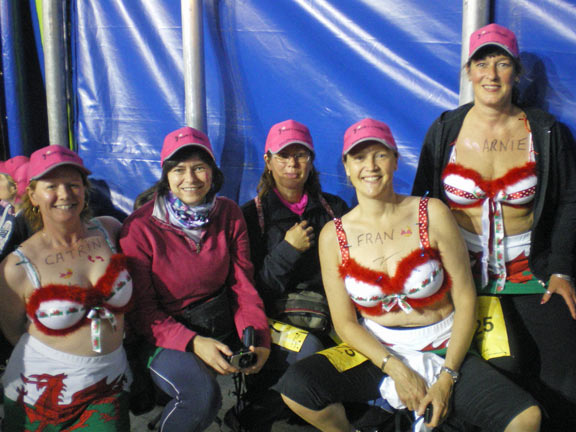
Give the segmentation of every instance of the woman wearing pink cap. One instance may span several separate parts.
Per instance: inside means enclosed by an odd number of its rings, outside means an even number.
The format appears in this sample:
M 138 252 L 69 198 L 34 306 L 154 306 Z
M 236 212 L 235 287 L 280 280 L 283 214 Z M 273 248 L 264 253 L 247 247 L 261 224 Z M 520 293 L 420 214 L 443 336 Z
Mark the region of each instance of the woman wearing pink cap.
M 398 149 L 388 126 L 380 121 L 365 119 L 349 127 L 344 136 L 343 159 L 345 171 L 356 191 L 358 205 L 341 218 L 327 224 L 320 234 L 319 245 L 322 274 L 335 329 L 346 345 L 326 350 L 292 365 L 280 382 L 283 397 L 290 408 L 321 431 L 352 431 L 342 404 L 380 399 L 384 406 L 413 411 L 415 419 L 414 431 L 427 431 L 443 422 L 478 426 L 488 431 L 539 431 L 540 411 L 532 397 L 477 357 L 467 353 L 474 330 L 475 295 L 470 269 L 461 263 L 466 261 L 466 249 L 450 211 L 439 200 L 399 195 L 393 190 L 393 178 L 398 162 Z
M 157 184 L 154 198 L 135 211 L 124 223 L 120 243 L 134 278 L 136 291 L 134 308 L 129 317 L 131 327 L 151 344 L 149 367 L 152 380 L 170 399 L 163 411 L 160 423 L 161 432 L 205 430 L 214 420 L 221 405 L 221 394 L 215 376 L 242 371 L 247 374 L 258 373 L 269 356 L 270 336 L 262 302 L 253 285 L 253 268 L 249 258 L 249 239 L 240 208 L 229 199 L 215 196 L 223 183 L 223 175 L 217 167 L 208 137 L 196 129 L 183 127 L 166 135 L 161 153 L 162 176 Z M 250 355 L 239 361 L 229 358 L 241 348 L 241 338 L 246 328 L 254 329 L 255 339 L 249 345 Z
M 278 380 L 289 364 L 334 343 L 327 336 L 331 329 L 331 324 L 322 283 L 316 237 L 326 222 L 333 218 L 342 216 L 348 209 L 347 204 L 339 197 L 322 192 L 317 172 L 314 166 L 315 153 L 312 136 L 307 126 L 294 120 L 285 120 L 272 126 L 268 133 L 264 150 L 265 168 L 257 188 L 257 197 L 241 206 L 247 223 L 250 240 L 251 259 L 255 267 L 256 287 L 264 301 L 268 317 L 282 322 L 274 325 L 270 332 L 275 336 L 270 359 L 261 374 L 251 377 L 247 382 L 251 403 L 238 415 L 239 421 L 249 427 L 272 422 L 285 408 L 278 392 L 268 389 Z M 294 315 L 293 321 L 285 312 L 288 295 L 301 292 L 314 293 L 324 302 L 324 318 L 313 322 L 307 322 Z M 298 343 L 292 343 L 289 335 L 297 335 Z M 281 337 L 283 327 L 291 326 Z
M 19 211 L 21 204 L 21 197 L 26 193 L 27 179 L 27 174 L 29 158 L 25 156 L 15 156 L 0 164 L 0 205 L 10 209 L 12 215 Z
M 443 114 L 433 123 L 425 139 L 413 188 L 415 196 L 427 192 L 443 200 L 450 206 L 467 244 L 479 299 L 479 347 L 484 357 L 528 387 L 548 410 L 551 427 L 555 430 L 576 430 L 576 295 L 573 282 L 576 238 L 576 166 L 572 137 L 569 131 L 549 114 L 538 109 L 519 106 L 515 99 L 515 89 L 521 70 L 517 41 L 513 32 L 494 23 L 475 31 L 470 38 L 470 57 L 465 67 L 474 90 L 474 102 Z
M 11 250 L 11 241 L 15 230 L 16 220 L 16 216 L 19 212 L 21 207 L 21 198 L 26 193 L 28 164 L 29 158 L 25 156 L 16 156 L 4 162 L 0 162 L 0 255 L 2 260 Z
M 130 303 L 132 284 L 123 256 L 116 251 L 116 239 L 121 227 L 118 221 L 109 217 L 91 218 L 87 200 L 89 184 L 87 178 L 88 172 L 78 154 L 61 146 L 48 146 L 33 153 L 28 167 L 29 183 L 23 202 L 23 212 L 35 233 L 3 261 L 0 271 L 0 324 L 5 335 L 15 346 L 3 377 L 5 408 L 3 431 L 85 429 L 104 431 L 130 431 L 127 400 L 130 372 L 123 347 L 124 313 Z

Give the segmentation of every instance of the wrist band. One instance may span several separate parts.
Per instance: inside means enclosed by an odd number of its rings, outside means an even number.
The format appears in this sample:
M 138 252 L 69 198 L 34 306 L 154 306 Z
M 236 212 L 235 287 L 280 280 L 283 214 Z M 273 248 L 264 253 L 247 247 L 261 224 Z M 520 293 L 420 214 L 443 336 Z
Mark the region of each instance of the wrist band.
M 573 282 L 573 277 L 565 274 L 555 273 L 551 275 L 561 279 L 565 280 L 571 283 Z
M 390 353 L 389 353 L 383 358 L 380 369 L 381 369 L 382 372 L 384 372 L 384 369 L 389 360 L 394 356 Z

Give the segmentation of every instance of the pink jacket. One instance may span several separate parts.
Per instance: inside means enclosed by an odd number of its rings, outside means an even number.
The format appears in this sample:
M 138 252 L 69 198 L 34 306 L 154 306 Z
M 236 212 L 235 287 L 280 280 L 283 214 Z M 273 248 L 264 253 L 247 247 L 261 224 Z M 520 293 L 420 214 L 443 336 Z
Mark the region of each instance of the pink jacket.
M 149 202 L 136 211 L 125 221 L 120 238 L 120 246 L 127 259 L 129 270 L 134 280 L 133 308 L 128 318 L 132 327 L 158 347 L 184 351 L 189 343 L 197 334 L 171 317 L 190 304 L 215 295 L 224 284 L 230 289 L 235 323 L 240 337 L 243 328 L 252 325 L 256 331 L 256 340 L 259 346 L 270 347 L 270 335 L 262 301 L 253 285 L 253 266 L 250 260 L 249 241 L 245 222 L 240 208 L 232 201 L 219 196 L 210 215 L 210 222 L 201 237 L 201 244 L 197 244 L 180 229 L 153 215 L 155 200 Z

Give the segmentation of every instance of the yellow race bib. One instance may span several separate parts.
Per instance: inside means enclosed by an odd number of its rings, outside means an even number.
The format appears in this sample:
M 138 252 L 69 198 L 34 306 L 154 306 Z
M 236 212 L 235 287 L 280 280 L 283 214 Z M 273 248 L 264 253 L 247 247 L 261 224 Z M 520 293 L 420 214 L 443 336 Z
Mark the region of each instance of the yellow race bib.
M 270 327 L 272 344 L 273 343 L 291 351 L 298 352 L 300 351 L 305 340 L 308 335 L 308 331 L 300 329 L 291 325 L 271 319 L 267 319 Z
M 477 323 L 475 337 L 476 344 L 479 351 L 483 358 L 487 360 L 500 357 L 510 356 L 510 348 L 501 303 L 499 298 L 494 296 L 479 296 L 477 303 Z
M 338 345 L 319 352 L 317 353 L 326 356 L 331 364 L 341 373 L 354 367 L 368 360 L 368 358 L 344 343 Z

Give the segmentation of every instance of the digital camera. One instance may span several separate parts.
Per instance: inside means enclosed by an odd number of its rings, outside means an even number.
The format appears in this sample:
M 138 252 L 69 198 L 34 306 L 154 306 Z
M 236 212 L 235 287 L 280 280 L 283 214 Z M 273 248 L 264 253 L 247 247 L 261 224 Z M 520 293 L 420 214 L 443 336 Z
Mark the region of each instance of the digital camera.
M 254 353 L 249 351 L 249 347 L 254 345 L 254 328 L 251 326 L 245 328 L 243 332 L 242 343 L 243 344 L 242 348 L 231 356 L 227 357 L 227 361 L 233 366 L 238 369 L 245 369 L 254 365 L 257 361 L 257 355 Z

